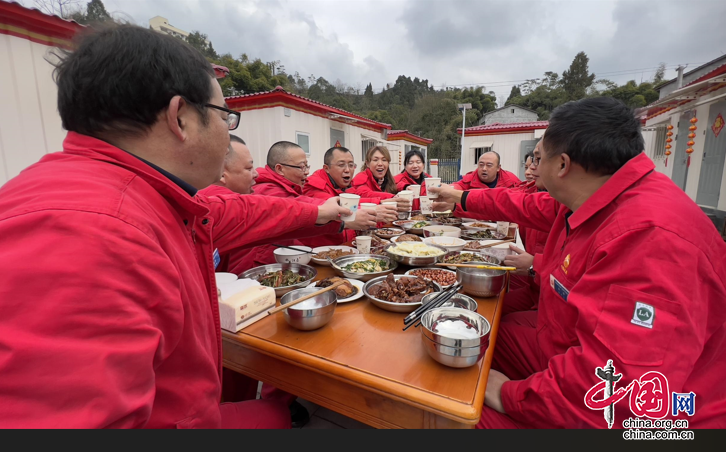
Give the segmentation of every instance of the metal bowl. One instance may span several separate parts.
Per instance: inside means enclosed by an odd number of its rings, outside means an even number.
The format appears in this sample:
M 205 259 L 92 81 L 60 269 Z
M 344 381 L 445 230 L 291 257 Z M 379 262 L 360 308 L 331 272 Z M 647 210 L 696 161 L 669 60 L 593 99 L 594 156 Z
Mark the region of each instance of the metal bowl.
M 267 265 L 259 266 L 246 271 L 239 275 L 241 279 L 247 278 L 255 280 L 262 275 L 270 272 L 290 270 L 305 277 L 305 280 L 297 284 L 293 285 L 274 288 L 276 297 L 281 297 L 291 291 L 296 289 L 305 287 L 310 284 L 317 275 L 317 270 L 309 265 L 297 264 L 293 263 L 287 264 L 282 264 L 279 263 Z
M 295 328 L 306 331 L 318 329 L 328 323 L 331 319 L 334 313 L 337 303 L 337 297 L 334 291 L 327 291 L 301 303 L 283 311 L 285 319 L 289 325 Z M 307 288 L 290 291 L 280 299 L 280 304 L 284 305 L 302 297 L 320 290 L 319 288 Z
M 398 243 L 394 243 L 386 247 L 386 252 L 390 258 L 396 262 L 413 267 L 422 267 L 434 265 L 447 254 L 448 250 L 442 246 L 434 245 L 428 245 L 428 246 L 439 249 L 444 253 L 438 256 L 415 257 L 399 255 L 391 252 L 390 249 L 396 247 Z
M 363 288 L 363 292 L 371 301 L 375 305 L 380 308 L 388 311 L 406 313 L 414 311 L 417 308 L 421 306 L 422 302 L 414 303 L 396 303 L 387 301 L 374 297 L 369 293 L 369 289 L 373 286 L 383 281 L 388 276 L 383 276 L 371 280 L 366 283 Z M 403 275 L 394 275 L 394 279 L 398 280 L 402 278 L 416 278 L 415 276 Z M 441 286 L 434 282 L 433 283 L 436 288 L 437 292 L 441 292 Z
M 472 298 L 466 295 L 457 293 L 449 300 L 444 303 L 441 307 L 452 307 L 464 309 L 474 312 L 476 312 L 478 308 L 477 302 Z M 428 303 L 436 294 L 427 294 L 422 300 L 422 304 Z
M 458 282 L 462 284 L 464 292 L 472 296 L 485 297 L 491 297 L 498 296 L 504 286 L 506 279 L 506 271 L 502 270 L 491 270 L 481 269 L 456 267 Z M 471 262 L 468 264 L 476 264 L 479 262 Z M 486 262 L 480 262 L 485 265 L 490 264 Z
M 439 225 L 438 221 L 428 220 L 419 220 L 417 221 L 410 221 L 405 224 L 401 225 L 407 232 L 419 235 L 423 235 L 423 228 L 412 228 L 413 225 L 422 221 L 426 221 L 426 226 L 430 226 Z
M 450 252 L 441 259 L 442 263 L 446 257 L 457 256 L 461 254 L 471 254 L 476 256 L 476 262 L 484 262 L 488 264 L 500 265 L 502 262 L 502 260 L 496 257 L 479 251 L 469 250 L 461 250 L 463 251 Z M 451 266 L 446 268 L 448 268 L 455 271 L 457 267 Z
M 371 254 L 357 254 L 355 255 L 343 256 L 332 261 L 332 267 L 337 274 L 346 278 L 357 279 L 363 281 L 368 281 L 378 277 L 386 275 L 393 272 L 398 266 L 397 262 L 387 255 Z M 387 261 L 389 265 L 389 269 L 381 272 L 369 273 L 358 273 L 345 270 L 342 267 L 350 264 L 356 262 L 368 260 L 369 259 L 381 259 Z
M 482 359 L 486 352 L 488 346 L 483 346 L 464 348 L 451 347 L 436 343 L 422 335 L 422 342 L 428 354 L 435 360 L 440 363 L 449 367 L 458 368 L 463 368 L 470 367 L 476 364 Z
M 491 326 L 487 319 L 475 312 L 465 309 L 454 307 L 441 307 L 425 312 L 421 319 L 421 330 L 423 336 L 435 343 L 450 347 L 461 348 L 488 347 Z

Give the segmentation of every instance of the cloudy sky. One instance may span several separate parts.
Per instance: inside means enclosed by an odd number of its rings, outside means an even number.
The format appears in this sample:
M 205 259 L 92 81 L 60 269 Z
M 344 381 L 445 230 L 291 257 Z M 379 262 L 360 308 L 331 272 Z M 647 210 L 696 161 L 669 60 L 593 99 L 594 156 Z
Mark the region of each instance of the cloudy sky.
M 590 68 L 600 78 L 608 78 L 618 83 L 651 78 L 659 62 L 665 62 L 672 78 L 676 64 L 688 64 L 686 71 L 726 53 L 726 0 L 602 0 L 556 1 L 420 0 L 103 0 L 110 13 L 124 13 L 138 25 L 148 25 L 149 18 L 158 15 L 168 18 L 170 24 L 185 30 L 198 30 L 207 34 L 219 53 L 243 54 L 266 61 L 281 60 L 289 74 L 298 71 L 304 78 L 312 74 L 360 88 L 371 82 L 376 92 L 402 74 L 429 80 L 436 87 L 481 84 L 505 98 L 512 85 L 525 79 L 540 77 L 547 70 L 561 72 L 567 68 L 577 52 L 585 51 L 590 59 Z

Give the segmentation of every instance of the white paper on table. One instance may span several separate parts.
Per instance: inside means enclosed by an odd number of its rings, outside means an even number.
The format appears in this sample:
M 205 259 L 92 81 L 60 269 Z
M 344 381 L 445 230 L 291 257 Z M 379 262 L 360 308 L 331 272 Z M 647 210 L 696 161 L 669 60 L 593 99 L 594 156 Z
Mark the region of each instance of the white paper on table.
M 226 300 L 236 293 L 244 291 L 248 288 L 261 285 L 257 281 L 250 279 L 238 279 L 238 280 L 228 283 L 219 284 L 217 287 L 222 293 L 221 299 Z

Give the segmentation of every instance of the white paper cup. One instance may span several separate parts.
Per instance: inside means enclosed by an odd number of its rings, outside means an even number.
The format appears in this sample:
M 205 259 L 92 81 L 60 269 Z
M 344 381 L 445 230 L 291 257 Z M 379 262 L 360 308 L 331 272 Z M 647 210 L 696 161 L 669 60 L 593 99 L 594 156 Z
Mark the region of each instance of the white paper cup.
M 497 233 L 505 235 L 505 236 L 508 235 L 509 227 L 510 222 L 501 221 L 497 221 Z
M 356 237 L 356 245 L 357 249 L 360 254 L 370 254 L 370 250 L 372 238 L 373 237 L 369 236 L 360 235 Z
M 342 216 L 341 219 L 343 221 L 354 221 L 356 217 L 356 212 L 358 209 L 358 205 L 360 200 L 360 196 L 353 194 L 344 193 L 340 195 L 340 205 L 352 211 L 352 215 L 348 216 Z
M 413 192 L 413 197 L 414 199 L 418 199 L 420 196 L 421 186 L 419 185 L 410 185 L 406 188 L 409 190 Z
M 375 211 L 375 210 L 377 207 L 378 206 L 374 203 L 360 203 L 360 209 L 368 210 L 371 211 Z
M 420 203 L 421 213 L 425 215 L 429 215 L 432 214 L 433 210 L 433 203 L 429 196 L 420 196 L 419 201 L 420 199 Z
M 430 192 L 428 190 L 429 187 L 440 187 L 441 185 L 441 178 L 425 178 L 425 182 L 427 189 L 427 191 L 429 198 L 434 199 L 438 197 L 438 195 Z

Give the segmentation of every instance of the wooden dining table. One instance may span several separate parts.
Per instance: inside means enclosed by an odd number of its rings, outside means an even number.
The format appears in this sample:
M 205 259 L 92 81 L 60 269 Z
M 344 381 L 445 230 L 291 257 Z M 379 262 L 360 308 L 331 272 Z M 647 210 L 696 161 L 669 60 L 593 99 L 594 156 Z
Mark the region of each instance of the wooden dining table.
M 473 428 L 479 420 L 484 400 L 486 386 L 496 340 L 504 291 L 498 297 L 488 298 L 472 297 L 478 302 L 478 312 L 491 323 L 490 345 L 484 357 L 476 365 L 466 368 L 451 368 L 437 362 L 429 356 L 423 346 L 420 327 L 403 331 L 405 313 L 390 312 L 377 307 L 364 296 L 356 301 L 338 304 L 331 321 L 318 330 L 308 331 L 297 330 L 286 323 L 282 312 L 264 318 L 236 333 L 223 331 L 223 365 L 227 368 L 254 378 L 366 424 L 380 428 Z M 318 270 L 316 281 L 335 275 L 332 267 L 310 264 Z M 394 273 L 399 274 L 409 270 L 407 266 L 399 266 Z

